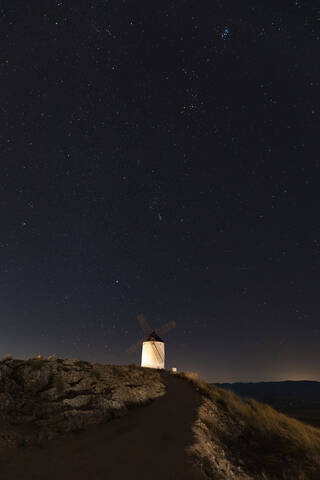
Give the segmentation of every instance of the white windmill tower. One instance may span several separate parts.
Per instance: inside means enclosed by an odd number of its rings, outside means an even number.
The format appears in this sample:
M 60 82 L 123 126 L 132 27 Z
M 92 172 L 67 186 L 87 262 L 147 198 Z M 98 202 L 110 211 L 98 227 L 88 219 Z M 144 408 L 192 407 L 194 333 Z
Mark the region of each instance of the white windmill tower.
M 174 321 L 166 323 L 162 327 L 152 330 L 145 319 L 144 314 L 139 314 L 137 318 L 140 325 L 145 335 L 145 337 L 135 344 L 130 347 L 128 351 L 131 353 L 135 352 L 142 344 L 142 349 L 141 366 L 150 368 L 163 369 L 165 368 L 165 344 L 160 336 L 167 332 L 177 325 Z

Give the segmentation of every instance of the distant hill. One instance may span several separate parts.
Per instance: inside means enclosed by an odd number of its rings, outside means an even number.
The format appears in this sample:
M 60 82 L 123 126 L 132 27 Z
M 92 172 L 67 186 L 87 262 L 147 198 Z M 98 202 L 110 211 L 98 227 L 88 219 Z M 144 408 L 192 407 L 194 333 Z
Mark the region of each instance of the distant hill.
M 280 410 L 298 419 L 306 422 L 320 428 L 320 382 L 314 381 L 282 381 L 278 382 L 239 383 L 218 383 L 214 385 L 224 389 L 229 390 L 244 398 L 252 398 L 261 402 L 267 403 Z
M 240 396 L 254 398 L 257 400 L 268 403 L 279 404 L 283 403 L 287 405 L 289 403 L 296 406 L 301 404 L 306 405 L 311 405 L 320 404 L 320 382 L 312 381 L 282 381 L 280 382 L 270 382 L 248 383 L 217 383 L 216 386 L 232 391 Z

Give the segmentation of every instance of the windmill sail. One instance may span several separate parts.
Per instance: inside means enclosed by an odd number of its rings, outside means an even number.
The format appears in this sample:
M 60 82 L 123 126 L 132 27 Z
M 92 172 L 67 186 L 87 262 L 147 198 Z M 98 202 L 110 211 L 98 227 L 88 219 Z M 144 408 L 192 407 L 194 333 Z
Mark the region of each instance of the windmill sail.
M 140 340 L 134 344 L 130 346 L 127 350 L 128 353 L 131 354 L 135 353 L 141 346 L 143 343 L 144 339 L 142 339 Z
M 152 342 L 152 345 L 155 352 L 155 354 L 157 357 L 160 363 L 164 363 L 164 359 L 158 346 L 157 347 L 157 342 Z
M 149 335 L 151 331 L 151 329 L 143 314 L 139 314 L 137 317 L 139 323 L 145 335 Z
M 171 321 L 156 329 L 155 331 L 159 336 L 163 335 L 172 329 L 175 328 L 176 324 L 176 322 L 175 321 Z

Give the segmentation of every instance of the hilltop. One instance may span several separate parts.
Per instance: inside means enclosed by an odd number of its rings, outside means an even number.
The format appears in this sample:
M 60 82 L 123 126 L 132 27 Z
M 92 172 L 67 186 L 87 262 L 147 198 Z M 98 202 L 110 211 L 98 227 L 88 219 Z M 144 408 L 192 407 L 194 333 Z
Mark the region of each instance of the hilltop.
M 1 464 L 0 479 L 74 479 L 136 478 L 199 480 L 315 480 L 320 478 L 320 431 L 277 412 L 270 407 L 252 400 L 241 399 L 231 392 L 180 375 L 132 366 L 119 366 L 95 364 L 78 360 L 60 359 L 47 360 L 38 358 L 25 361 L 9 359 L 0 363 L 0 460 Z
M 98 424 L 123 415 L 133 407 L 143 405 L 165 393 L 165 387 L 158 372 L 148 369 L 144 369 L 134 366 L 124 366 L 104 365 L 69 359 L 58 359 L 48 360 L 41 358 L 35 358 L 24 361 L 10 359 L 0 363 L 0 421 L 1 425 L 0 436 L 0 447 L 11 445 L 30 445 L 55 438 L 62 433 L 79 431 L 89 425 Z

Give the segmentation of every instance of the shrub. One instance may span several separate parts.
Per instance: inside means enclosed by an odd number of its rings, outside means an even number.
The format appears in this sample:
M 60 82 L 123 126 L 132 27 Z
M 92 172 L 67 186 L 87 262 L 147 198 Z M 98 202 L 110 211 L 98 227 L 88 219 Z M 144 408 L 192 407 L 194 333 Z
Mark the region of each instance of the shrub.
M 190 371 L 187 371 L 186 373 L 185 371 L 183 375 L 187 378 L 191 380 L 198 380 L 199 376 L 198 378 L 198 373 Z
M 52 361 L 57 360 L 57 358 L 56 354 L 51 354 L 53 355 L 49 355 L 47 358 L 47 360 Z
M 101 371 L 96 368 L 93 368 L 90 373 L 91 377 L 92 377 L 98 380 L 101 378 Z
M 17 446 L 21 448 L 26 447 L 27 445 L 27 443 L 25 439 L 24 438 L 20 438 L 17 442 Z
M 65 380 L 61 374 L 59 374 L 55 376 L 54 381 L 54 386 L 58 395 L 62 395 L 65 392 L 66 386 Z
M 128 364 L 127 366 L 129 370 L 137 370 L 141 368 L 142 367 L 139 367 L 135 364 L 131 363 L 133 364 Z
M 2 361 L 8 361 L 13 359 L 13 356 L 11 354 L 7 354 L 3 356 Z
M 41 369 L 45 362 L 45 359 L 39 356 L 40 357 L 33 358 L 29 360 L 29 363 L 33 370 L 37 370 Z
M 127 375 L 126 368 L 122 366 L 113 366 L 112 371 L 113 376 L 116 378 L 125 378 Z

